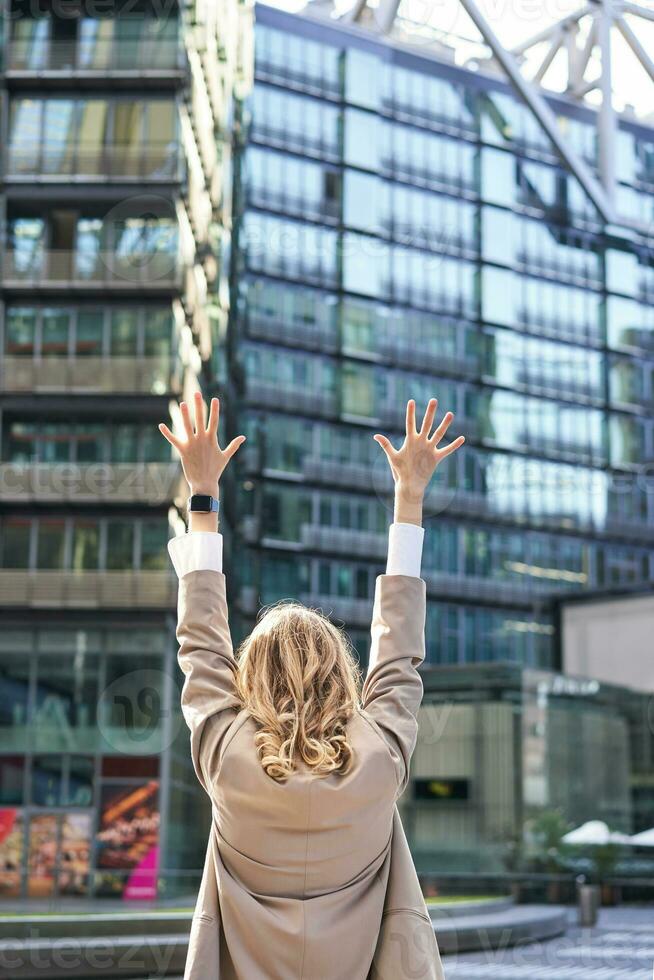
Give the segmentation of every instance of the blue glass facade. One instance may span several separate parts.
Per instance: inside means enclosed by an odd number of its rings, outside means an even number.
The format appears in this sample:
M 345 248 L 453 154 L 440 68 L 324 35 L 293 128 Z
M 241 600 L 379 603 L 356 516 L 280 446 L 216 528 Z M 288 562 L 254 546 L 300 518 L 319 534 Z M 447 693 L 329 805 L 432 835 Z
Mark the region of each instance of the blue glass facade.
M 245 107 L 246 139 L 237 181 L 237 248 L 229 353 L 238 405 L 237 424 L 250 437 L 240 464 L 235 524 L 240 607 L 244 627 L 260 602 L 294 594 L 345 621 L 364 657 L 374 576 L 383 568 L 390 488 L 373 434 L 379 430 L 399 438 L 408 397 L 424 404 L 432 394 L 457 415 L 452 430 L 466 434 L 467 447 L 443 467 L 431 493 L 423 570 L 428 589 L 428 661 L 433 665 L 501 661 L 542 669 L 558 668 L 549 598 L 573 590 L 629 586 L 651 579 L 654 568 L 654 497 L 646 463 L 654 457 L 654 323 L 650 307 L 654 283 L 654 239 L 604 228 L 574 176 L 562 169 L 544 132 L 502 82 L 376 42 L 361 33 L 259 7 L 256 29 L 255 87 Z M 654 218 L 654 132 L 623 121 L 619 136 L 620 201 L 623 212 Z M 595 129 L 590 111 L 553 101 L 570 144 L 593 167 L 596 163 Z

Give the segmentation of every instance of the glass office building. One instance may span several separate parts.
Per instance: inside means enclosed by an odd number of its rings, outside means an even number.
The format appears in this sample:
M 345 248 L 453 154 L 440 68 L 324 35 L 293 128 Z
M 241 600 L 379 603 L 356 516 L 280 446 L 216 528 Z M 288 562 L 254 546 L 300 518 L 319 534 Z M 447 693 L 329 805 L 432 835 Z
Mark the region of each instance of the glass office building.
M 179 709 L 174 613 L 176 583 L 165 546 L 178 525 L 182 473 L 156 426 L 170 415 L 170 402 L 214 375 L 214 342 L 227 315 L 230 216 L 232 99 L 251 74 L 251 11 L 237 0 L 221 4 L 189 3 L 78 4 L 72 11 L 48 0 L 38 4 L 11 0 L 0 17 L 0 618 L 0 897 L 49 897 L 90 893 L 140 899 L 193 888 L 185 872 L 201 867 L 205 840 L 204 799 L 193 775 Z
M 468 70 L 417 47 L 394 46 L 363 30 L 316 17 L 289 15 L 260 4 L 256 11 L 255 85 L 244 107 L 244 140 L 236 186 L 236 254 L 228 349 L 232 414 L 249 439 L 237 460 L 232 576 L 243 631 L 260 605 L 293 595 L 345 622 L 365 665 L 375 576 L 384 568 L 391 503 L 386 461 L 371 436 L 378 430 L 400 440 L 408 397 L 423 407 L 432 394 L 457 415 L 451 431 L 466 434 L 466 447 L 443 465 L 428 498 L 423 570 L 428 592 L 425 698 L 410 785 L 401 803 L 409 839 L 421 871 L 506 870 L 509 846 L 540 813 L 559 811 L 572 823 L 601 818 L 629 833 L 654 822 L 646 797 L 653 749 L 644 693 L 564 676 L 555 602 L 585 590 L 623 591 L 651 581 L 654 570 L 654 495 L 648 469 L 654 456 L 654 130 L 622 117 L 618 135 L 619 210 L 646 221 L 643 234 L 604 225 L 574 175 L 566 171 L 532 115 L 500 75 Z M 548 99 L 568 142 L 592 169 L 598 166 L 594 113 L 564 98 Z
M 654 571 L 654 497 L 646 469 L 654 454 L 654 351 L 654 236 L 604 227 L 577 180 L 563 169 L 546 135 L 503 79 L 381 41 L 363 30 L 257 7 L 255 85 L 244 114 L 247 136 L 237 183 L 238 241 L 228 354 L 239 425 L 250 439 L 241 455 L 238 494 L 238 597 L 245 626 L 260 603 L 294 595 L 346 622 L 364 658 L 374 579 L 383 566 L 391 512 L 386 462 L 371 436 L 379 430 L 399 439 L 409 396 L 423 406 L 431 394 L 456 415 L 451 432 L 466 434 L 466 448 L 441 467 L 429 499 L 423 571 L 428 591 L 428 665 L 504 662 L 546 671 L 559 668 L 549 596 L 590 588 L 615 588 L 650 580 Z M 618 156 L 620 210 L 654 219 L 654 131 L 626 119 L 620 122 Z M 568 141 L 592 168 L 597 165 L 596 131 L 592 111 L 566 100 L 550 99 Z
M 439 873 L 494 871 L 526 875 L 535 872 L 566 873 L 566 863 L 542 852 L 533 839 L 540 823 L 578 825 L 598 819 L 627 835 L 650 828 L 654 822 L 654 800 L 651 787 L 654 758 L 654 732 L 650 720 L 652 695 L 595 680 L 528 668 L 504 662 L 427 668 L 423 675 L 425 694 L 419 717 L 419 737 L 412 761 L 411 782 L 400 803 L 403 820 L 419 871 L 438 880 Z M 624 853 L 620 874 L 652 881 L 652 856 Z

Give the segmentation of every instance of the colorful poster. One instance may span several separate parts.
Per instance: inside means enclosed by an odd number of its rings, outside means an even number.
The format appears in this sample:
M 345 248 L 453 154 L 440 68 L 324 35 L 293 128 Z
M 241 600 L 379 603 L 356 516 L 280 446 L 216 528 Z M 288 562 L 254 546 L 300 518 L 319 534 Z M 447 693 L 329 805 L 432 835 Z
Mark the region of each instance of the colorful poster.
M 88 893 L 88 884 L 90 865 L 90 855 L 92 824 L 92 813 L 69 813 L 64 815 L 62 822 L 60 845 L 58 883 L 60 894 L 66 894 L 83 895 Z
M 117 895 L 127 900 L 150 900 L 155 898 L 157 892 L 159 825 L 158 781 L 150 780 L 142 785 L 131 783 L 105 785 L 102 790 L 100 828 L 97 834 L 98 854 L 97 867 L 107 870 L 99 876 L 99 893 Z
M 21 870 L 24 852 L 24 835 L 23 816 L 21 811 L 15 808 L 0 808 L 0 897 L 16 897 L 20 895 L 21 885 Z
M 48 897 L 53 894 L 55 881 L 55 872 L 57 860 L 57 816 L 53 814 L 38 814 L 29 819 L 28 883 L 28 896 L 37 898 Z

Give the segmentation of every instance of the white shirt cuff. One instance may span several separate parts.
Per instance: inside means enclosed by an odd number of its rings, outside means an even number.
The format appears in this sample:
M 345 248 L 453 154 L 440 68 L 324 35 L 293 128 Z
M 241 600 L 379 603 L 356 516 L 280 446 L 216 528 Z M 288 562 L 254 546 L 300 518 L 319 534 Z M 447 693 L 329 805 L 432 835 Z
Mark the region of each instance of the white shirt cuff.
M 168 551 L 176 573 L 179 578 L 193 571 L 204 570 L 210 570 L 222 572 L 223 541 L 222 534 L 218 532 L 196 531 L 191 531 L 173 538 L 168 541 Z
M 424 533 L 424 528 L 418 525 L 401 523 L 392 523 L 389 529 L 389 544 L 386 575 L 403 575 L 420 578 L 421 573 L 421 563 Z

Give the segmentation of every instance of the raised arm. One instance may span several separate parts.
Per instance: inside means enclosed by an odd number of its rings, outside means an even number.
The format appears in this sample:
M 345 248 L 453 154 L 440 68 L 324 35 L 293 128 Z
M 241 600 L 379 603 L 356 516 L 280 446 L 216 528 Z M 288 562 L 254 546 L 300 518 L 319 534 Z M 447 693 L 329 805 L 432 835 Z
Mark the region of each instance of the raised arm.
M 177 638 L 179 643 L 178 661 L 185 676 L 181 699 L 183 713 L 191 734 L 191 753 L 196 774 L 206 791 L 210 793 L 223 737 L 240 706 L 234 687 L 235 662 L 227 615 L 225 579 L 222 569 L 222 537 L 218 532 L 218 514 L 212 513 L 189 513 L 189 534 L 170 539 L 169 554 L 179 578 Z M 237 437 L 222 451 L 217 443 L 219 404 L 217 399 L 212 400 L 208 423 L 204 403 L 199 392 L 195 395 L 195 430 L 192 423 L 188 405 L 184 401 L 180 406 L 186 440 L 178 439 L 163 422 L 159 427 L 163 435 L 179 452 L 185 476 L 192 494 L 203 493 L 218 499 L 220 478 L 227 464 L 244 440 L 243 436 Z
M 386 453 L 395 483 L 394 521 L 390 533 L 387 573 L 377 578 L 371 632 L 371 645 L 369 666 L 362 693 L 362 707 L 379 728 L 388 745 L 396 767 L 399 796 L 407 785 L 410 761 L 417 739 L 417 715 L 423 694 L 422 678 L 417 670 L 425 656 L 426 585 L 420 577 L 420 555 L 422 543 L 422 516 L 424 492 L 438 464 L 464 443 L 463 435 L 444 448 L 437 448 L 453 418 L 449 412 L 430 436 L 437 408 L 436 398 L 429 402 L 420 431 L 416 429 L 414 400 L 407 404 L 405 440 L 401 448 L 396 451 L 387 438 L 379 434 L 374 437 Z

